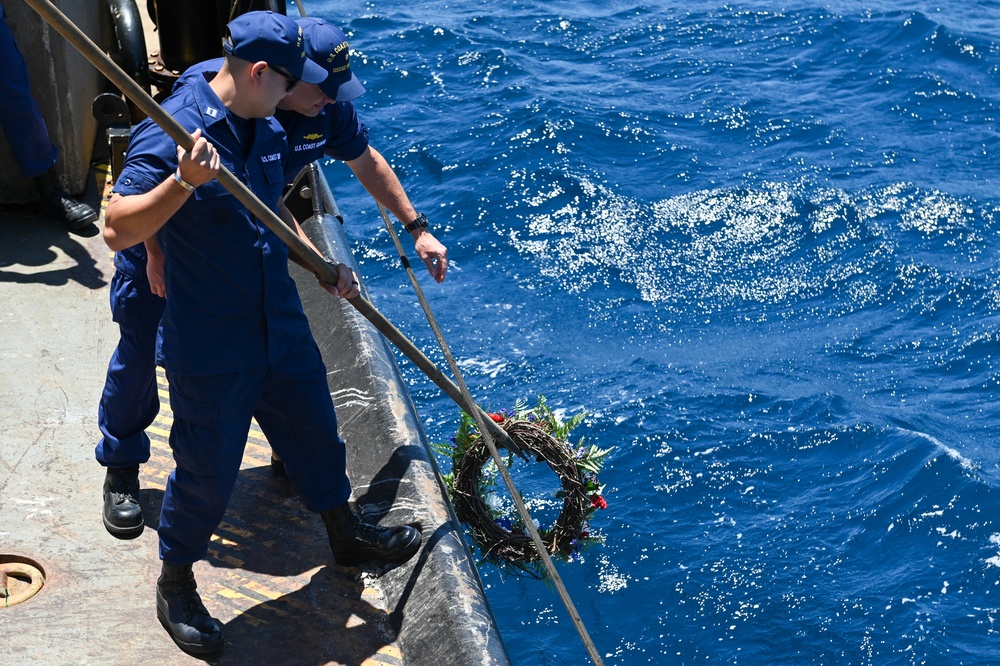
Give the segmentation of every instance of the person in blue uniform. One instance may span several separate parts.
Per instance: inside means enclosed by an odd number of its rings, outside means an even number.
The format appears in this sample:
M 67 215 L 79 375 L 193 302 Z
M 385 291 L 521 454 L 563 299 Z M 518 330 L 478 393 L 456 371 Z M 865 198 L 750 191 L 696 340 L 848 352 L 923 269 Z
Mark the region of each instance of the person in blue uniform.
M 0 93 L 0 125 L 24 177 L 33 180 L 39 195 L 43 212 L 50 217 L 63 223 L 70 230 L 81 230 L 97 220 L 97 213 L 89 206 L 68 195 L 60 185 L 54 169 L 59 153 L 58 148 L 52 143 L 39 107 L 31 93 L 27 67 L 7 23 L 4 8 L 0 5 Z
M 197 592 L 191 564 L 206 556 L 209 539 L 223 516 L 238 474 L 252 414 L 262 413 L 286 420 L 293 437 L 272 444 L 285 462 L 287 474 L 307 508 L 322 515 L 336 562 L 351 566 L 367 560 L 403 563 L 419 549 L 422 535 L 411 526 L 382 527 L 362 522 L 348 503 L 351 489 L 346 472 L 346 453 L 327 386 L 325 369 L 288 270 L 288 247 L 214 178 L 222 164 L 303 237 L 301 230 L 280 201 L 284 181 L 282 163 L 287 146 L 283 131 L 272 116 L 277 103 L 300 81 L 319 84 L 328 73 L 304 55 L 300 28 L 288 17 L 271 12 L 249 12 L 229 22 L 225 63 L 212 81 L 200 80 L 164 100 L 163 108 L 191 133 L 195 142 L 190 152 L 178 147 L 157 125 L 145 120 L 133 132 L 123 168 L 106 211 L 105 242 L 117 252 L 155 236 L 163 255 L 166 302 L 157 340 L 157 362 L 165 368 L 174 418 L 169 440 L 177 467 L 168 478 L 158 525 L 162 570 L 156 588 L 157 617 L 183 650 L 200 654 L 216 653 L 223 645 L 221 627 L 207 612 Z M 334 295 L 350 298 L 360 293 L 352 269 L 340 263 L 337 284 L 323 284 Z
M 415 250 L 436 282 L 444 282 L 448 268 L 447 249 L 429 232 L 427 216 L 417 213 L 394 171 L 381 154 L 369 144 L 368 128 L 359 120 L 353 101 L 366 91 L 350 67 L 349 44 L 341 29 L 318 18 L 305 17 L 296 20 L 305 35 L 307 56 L 326 67 L 330 75 L 321 84 L 300 86 L 278 104 L 276 117 L 288 135 L 290 154 L 286 167 L 286 179 L 294 178 L 302 167 L 326 155 L 345 162 L 368 192 L 399 219 L 413 238 Z
M 111 289 L 111 307 L 115 321 L 119 323 L 121 339 L 111 359 L 98 411 L 98 424 L 102 434 L 95 451 L 98 462 L 107 468 L 103 490 L 103 521 L 108 531 L 119 538 L 132 538 L 142 533 L 144 525 L 139 502 L 139 466 L 150 458 L 150 442 L 144 430 L 153 422 L 159 410 L 153 349 L 166 293 L 162 272 L 162 262 L 154 239 L 116 253 Z M 359 120 L 353 101 L 366 91 L 351 69 L 348 43 L 342 30 L 320 19 L 303 18 L 296 20 L 303 33 L 307 57 L 324 66 L 329 76 L 319 84 L 300 83 L 278 105 L 275 116 L 287 134 L 290 151 L 285 163 L 284 180 L 289 184 L 304 166 L 326 155 L 347 163 L 370 194 L 402 221 L 413 239 L 415 249 L 435 281 L 444 282 L 448 267 L 447 250 L 428 229 L 427 217 L 416 212 L 398 178 L 381 154 L 369 144 L 367 127 Z M 190 66 L 174 87 L 175 93 L 199 80 L 211 80 L 223 65 L 223 57 Z M 281 421 L 269 422 L 266 414 L 255 416 L 269 442 L 284 435 Z M 279 475 L 285 474 L 281 459 L 272 452 L 272 469 Z
M 321 19 L 304 16 L 296 21 L 303 31 L 307 56 L 325 67 L 330 75 L 320 84 L 301 84 L 278 104 L 275 117 L 286 132 L 289 145 L 289 156 L 285 164 L 285 178 L 290 184 L 304 166 L 326 156 L 345 162 L 370 194 L 398 218 L 413 238 L 415 250 L 436 282 L 444 282 L 448 269 L 447 250 L 430 232 L 426 215 L 417 213 L 394 171 L 384 158 L 369 142 L 369 130 L 359 118 L 353 101 L 366 92 L 350 65 L 349 45 L 343 30 Z M 199 78 L 211 79 L 221 67 L 222 59 L 212 59 L 189 67 L 174 86 L 175 91 Z

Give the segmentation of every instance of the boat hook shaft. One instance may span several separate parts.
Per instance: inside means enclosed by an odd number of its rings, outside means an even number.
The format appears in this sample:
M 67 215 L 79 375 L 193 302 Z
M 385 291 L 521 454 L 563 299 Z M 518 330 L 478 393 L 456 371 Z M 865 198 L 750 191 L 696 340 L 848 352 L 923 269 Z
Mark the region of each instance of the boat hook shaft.
M 24 0 L 34 10 L 130 99 L 180 146 L 189 152 L 195 143 L 190 134 L 118 66 L 49 0 Z M 482 432 L 489 435 L 485 440 L 490 443 L 491 454 L 500 464 L 501 474 L 509 488 L 513 489 L 513 483 L 490 437 L 500 440 L 510 451 L 517 450 L 508 434 L 494 422 L 473 400 L 459 373 L 461 389 L 368 301 L 360 295 L 347 300 L 371 323 L 468 414 L 473 415 Z M 287 245 L 318 277 L 335 284 L 339 276 L 319 254 L 308 245 L 224 166 L 220 166 L 216 179 Z M 599 666 L 603 663 L 555 569 L 536 529 L 530 529 L 531 536 L 547 569 L 552 575 L 562 599 L 567 607 L 593 662 Z M 518 495 L 512 491 L 519 512 L 528 518 L 525 523 L 531 524 L 530 516 Z

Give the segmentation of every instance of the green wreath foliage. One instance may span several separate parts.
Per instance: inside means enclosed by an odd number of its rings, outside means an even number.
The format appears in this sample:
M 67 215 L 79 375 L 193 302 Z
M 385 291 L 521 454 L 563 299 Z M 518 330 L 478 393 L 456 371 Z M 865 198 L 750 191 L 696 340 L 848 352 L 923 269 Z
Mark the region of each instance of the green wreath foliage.
M 512 409 L 489 414 L 490 418 L 507 433 L 513 444 L 513 451 L 501 441 L 494 441 L 499 450 L 507 450 L 509 468 L 515 455 L 525 460 L 545 464 L 558 477 L 560 489 L 556 496 L 562 499 L 562 510 L 552 525 L 538 525 L 542 540 L 550 556 L 559 561 L 572 561 L 578 558 L 583 550 L 603 541 L 603 537 L 590 529 L 589 522 L 596 512 L 608 507 L 598 475 L 612 448 L 602 449 L 594 445 L 587 446 L 581 438 L 575 446 L 569 443 L 570 432 L 588 416 L 584 411 L 562 422 L 548 406 L 543 396 L 539 396 L 537 405 L 529 409 L 520 399 Z M 450 444 L 439 444 L 434 447 L 440 453 L 451 458 L 452 470 L 444 479 L 459 520 L 465 524 L 482 560 L 497 566 L 502 572 L 546 578 L 545 568 L 519 513 L 511 502 L 497 502 L 501 490 L 505 491 L 496 466 L 472 416 L 462 411 L 458 431 Z

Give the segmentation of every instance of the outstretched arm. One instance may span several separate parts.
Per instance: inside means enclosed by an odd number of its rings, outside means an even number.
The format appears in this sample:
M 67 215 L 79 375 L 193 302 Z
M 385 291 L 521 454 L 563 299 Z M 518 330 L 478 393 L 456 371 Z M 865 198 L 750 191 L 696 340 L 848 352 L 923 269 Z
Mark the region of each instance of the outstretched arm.
M 369 146 L 361 156 L 347 163 L 367 191 L 380 203 L 405 224 L 416 220 L 417 214 L 392 168 L 378 151 Z M 442 244 L 425 228 L 417 228 L 410 232 L 418 255 L 424 262 L 433 278 L 438 282 L 443 282 L 446 276 L 448 264 L 446 247 Z

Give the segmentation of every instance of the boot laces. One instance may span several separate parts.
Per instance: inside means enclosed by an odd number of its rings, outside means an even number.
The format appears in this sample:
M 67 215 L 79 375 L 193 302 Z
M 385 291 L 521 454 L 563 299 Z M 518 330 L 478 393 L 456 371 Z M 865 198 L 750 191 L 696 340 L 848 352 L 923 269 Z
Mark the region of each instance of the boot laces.
M 112 471 L 111 476 L 111 483 L 110 491 L 114 497 L 114 504 L 120 505 L 126 502 L 138 504 L 137 498 L 133 494 L 131 479 L 128 477 L 129 473 L 127 470 L 123 472 Z
M 197 584 L 192 570 L 188 569 L 183 572 L 181 577 L 173 581 L 180 595 L 184 608 L 186 614 L 190 617 L 199 613 L 206 612 L 201 599 L 197 592 Z
M 350 525 L 356 539 L 367 543 L 374 546 L 379 546 L 384 538 L 388 537 L 388 529 L 375 524 L 364 521 L 358 514 L 351 512 Z
M 352 527 L 356 533 L 364 533 L 375 536 L 379 535 L 382 529 L 376 525 L 365 521 L 358 515 L 352 513 Z
M 114 503 L 117 507 L 126 503 L 134 504 L 138 504 L 137 500 L 128 492 L 122 493 L 117 493 L 113 492 L 114 498 Z

